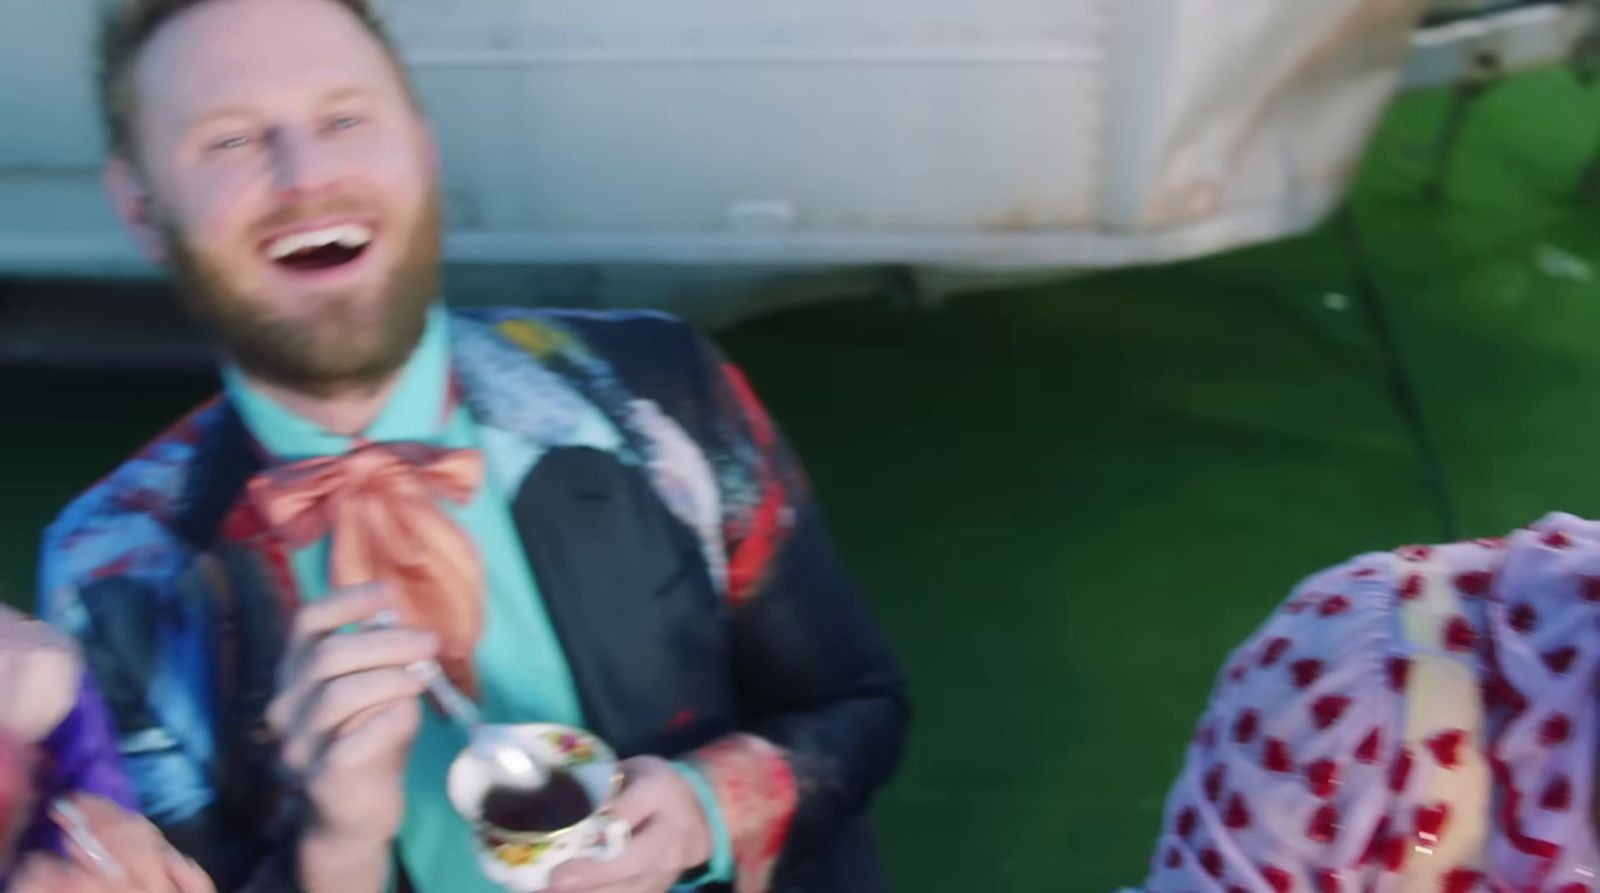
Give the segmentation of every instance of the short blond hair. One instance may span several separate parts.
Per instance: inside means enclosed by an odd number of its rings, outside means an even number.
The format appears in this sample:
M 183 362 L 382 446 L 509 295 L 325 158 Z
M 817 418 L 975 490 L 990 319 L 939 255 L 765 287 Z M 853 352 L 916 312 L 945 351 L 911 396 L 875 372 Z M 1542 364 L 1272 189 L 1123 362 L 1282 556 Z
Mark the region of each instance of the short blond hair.
M 97 40 L 97 84 L 103 124 L 111 153 L 122 157 L 133 158 L 134 121 L 137 99 L 134 87 L 133 71 L 141 52 L 161 28 L 183 12 L 212 0 L 111 0 L 104 4 Z M 393 41 L 366 0 L 327 0 L 343 7 L 353 14 L 393 60 L 397 72 L 404 82 L 406 75 Z

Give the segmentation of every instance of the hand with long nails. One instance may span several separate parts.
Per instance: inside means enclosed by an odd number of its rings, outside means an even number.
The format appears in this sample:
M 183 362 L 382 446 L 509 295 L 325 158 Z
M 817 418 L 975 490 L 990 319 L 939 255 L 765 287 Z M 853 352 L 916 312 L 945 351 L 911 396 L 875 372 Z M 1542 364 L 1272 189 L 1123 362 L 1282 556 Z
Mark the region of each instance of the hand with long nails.
M 180 854 L 148 820 L 100 797 L 80 794 L 55 804 L 51 817 L 68 831 L 65 859 L 48 853 L 34 853 L 24 860 L 9 888 L 12 893 L 201 893 L 216 893 L 210 878 L 196 863 Z

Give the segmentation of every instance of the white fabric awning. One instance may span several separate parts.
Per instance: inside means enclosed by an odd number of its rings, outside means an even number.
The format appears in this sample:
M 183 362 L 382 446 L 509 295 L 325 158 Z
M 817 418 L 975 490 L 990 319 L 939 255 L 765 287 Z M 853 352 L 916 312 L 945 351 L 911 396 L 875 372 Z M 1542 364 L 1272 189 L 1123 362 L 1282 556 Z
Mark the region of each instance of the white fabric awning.
M 446 152 L 450 257 L 465 262 L 780 264 L 904 263 L 981 268 L 1092 268 L 1180 259 L 1301 231 L 1335 208 L 1403 71 L 1425 0 L 808 0 L 773 5 L 732 0 L 562 0 L 509 4 L 499 0 L 386 0 L 385 8 L 435 119 Z M 99 148 L 86 65 L 91 0 L 0 5 L 0 120 L 29 124 L 0 130 L 0 272 L 104 272 L 142 269 L 99 194 Z M 1434 83 L 1449 66 L 1441 62 L 1415 79 Z

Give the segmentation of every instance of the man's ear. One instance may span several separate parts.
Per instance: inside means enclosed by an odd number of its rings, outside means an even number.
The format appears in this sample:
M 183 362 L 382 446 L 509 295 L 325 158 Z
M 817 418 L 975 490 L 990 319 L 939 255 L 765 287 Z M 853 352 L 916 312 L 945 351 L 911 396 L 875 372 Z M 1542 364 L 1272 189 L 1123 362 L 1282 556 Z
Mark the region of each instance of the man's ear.
M 168 259 L 165 241 L 155 217 L 153 201 L 142 176 L 133 164 L 124 157 L 116 156 L 108 161 L 104 175 L 105 187 L 119 218 L 145 256 L 155 263 L 164 264 Z

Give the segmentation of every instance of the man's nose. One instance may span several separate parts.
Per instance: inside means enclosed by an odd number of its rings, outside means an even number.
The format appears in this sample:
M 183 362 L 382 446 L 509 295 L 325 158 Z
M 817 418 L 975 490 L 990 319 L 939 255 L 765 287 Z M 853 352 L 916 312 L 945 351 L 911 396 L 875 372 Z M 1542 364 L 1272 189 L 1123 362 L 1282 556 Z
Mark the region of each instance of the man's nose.
M 337 178 L 336 165 L 331 148 L 321 143 L 314 132 L 299 128 L 280 127 L 274 130 L 270 143 L 274 183 L 279 192 L 300 194 L 315 193 L 333 184 Z

